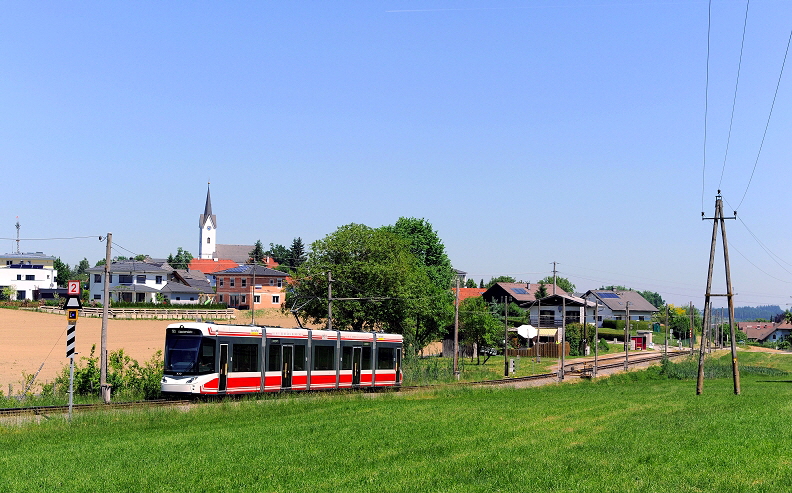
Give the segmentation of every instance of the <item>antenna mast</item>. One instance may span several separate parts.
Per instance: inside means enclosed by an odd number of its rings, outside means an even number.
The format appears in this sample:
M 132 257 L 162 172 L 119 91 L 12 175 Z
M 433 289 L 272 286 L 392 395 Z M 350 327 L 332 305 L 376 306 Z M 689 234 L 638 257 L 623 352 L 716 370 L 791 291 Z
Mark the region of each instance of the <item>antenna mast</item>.
M 18 215 L 16 218 L 17 220 L 15 225 L 16 229 L 16 254 L 20 254 L 20 225 Z

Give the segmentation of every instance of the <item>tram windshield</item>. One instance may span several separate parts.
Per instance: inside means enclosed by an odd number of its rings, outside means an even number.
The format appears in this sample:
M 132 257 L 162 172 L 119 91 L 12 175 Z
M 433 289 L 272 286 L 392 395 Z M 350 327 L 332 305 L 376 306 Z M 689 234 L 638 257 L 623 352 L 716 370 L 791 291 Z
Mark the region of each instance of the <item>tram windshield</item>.
M 213 340 L 203 338 L 199 335 L 166 334 L 164 370 L 165 374 L 194 374 L 214 372 L 215 365 L 214 356 L 215 345 Z

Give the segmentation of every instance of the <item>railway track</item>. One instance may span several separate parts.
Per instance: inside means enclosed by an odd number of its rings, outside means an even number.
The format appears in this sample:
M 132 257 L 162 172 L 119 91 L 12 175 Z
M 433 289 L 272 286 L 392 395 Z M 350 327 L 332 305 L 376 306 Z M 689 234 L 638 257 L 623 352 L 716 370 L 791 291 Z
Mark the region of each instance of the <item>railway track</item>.
M 158 399 L 156 400 L 127 402 L 123 402 L 106 404 L 81 404 L 73 405 L 73 412 L 77 412 L 101 410 L 113 410 L 164 407 L 190 404 L 194 401 L 187 400 L 178 400 Z M 68 413 L 69 405 L 54 405 L 52 406 L 36 406 L 13 408 L 0 408 L 0 417 L 6 417 L 30 415 L 47 416 L 57 414 L 63 414 Z
M 73 412 L 78 412 L 102 410 L 116 410 L 163 407 L 186 405 L 195 403 L 195 400 L 180 400 L 158 399 L 156 400 L 111 403 L 83 404 L 73 405 Z M 13 408 L 0 408 L 0 417 L 24 416 L 28 415 L 49 417 L 49 415 L 64 414 L 68 412 L 68 405 L 60 405 L 56 406 L 37 406 Z M 557 372 L 543 374 L 470 382 L 460 382 L 449 385 L 489 385 L 493 386 L 511 384 L 522 382 L 558 378 Z M 564 374 L 570 376 L 586 376 L 586 368 L 593 365 L 593 360 L 571 362 L 564 365 Z M 624 366 L 624 355 L 598 358 L 598 370 L 620 368 Z M 663 353 L 648 355 L 630 354 L 629 366 L 650 362 L 663 360 Z M 422 390 L 434 388 L 446 387 L 450 384 L 436 384 L 437 385 L 402 386 L 399 390 Z M 668 353 L 668 357 L 676 357 L 689 355 L 689 351 L 674 351 Z

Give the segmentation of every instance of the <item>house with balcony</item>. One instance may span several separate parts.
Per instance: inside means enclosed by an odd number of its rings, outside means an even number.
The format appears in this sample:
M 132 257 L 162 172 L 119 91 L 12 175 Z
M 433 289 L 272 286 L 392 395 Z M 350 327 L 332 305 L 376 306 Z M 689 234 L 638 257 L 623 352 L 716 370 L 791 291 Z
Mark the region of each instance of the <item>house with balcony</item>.
M 653 314 L 660 311 L 655 307 L 636 291 L 628 290 L 624 291 L 604 290 L 589 290 L 582 296 L 587 300 L 594 303 L 598 303 L 600 308 L 597 314 L 597 323 L 600 328 L 603 320 L 626 320 L 629 308 L 629 318 L 633 321 L 650 321 Z
M 122 261 L 120 262 L 112 262 L 109 268 L 109 284 L 110 300 L 122 302 L 155 303 L 157 299 L 156 295 L 167 285 L 169 276 L 174 269 L 145 262 Z M 104 303 L 103 297 L 104 281 L 104 266 L 98 266 L 89 269 L 89 299 Z
M 242 265 L 228 269 L 215 272 L 217 302 L 225 303 L 230 307 L 242 309 L 249 309 L 252 305 L 254 309 L 273 308 L 280 308 L 285 301 L 285 291 L 288 275 L 283 272 L 260 265 Z
M 17 253 L 0 255 L 0 289 L 12 286 L 14 287 L 16 300 L 36 300 L 39 290 L 57 290 L 56 280 L 57 272 L 54 268 L 55 257 L 46 255 L 41 252 L 33 253 Z

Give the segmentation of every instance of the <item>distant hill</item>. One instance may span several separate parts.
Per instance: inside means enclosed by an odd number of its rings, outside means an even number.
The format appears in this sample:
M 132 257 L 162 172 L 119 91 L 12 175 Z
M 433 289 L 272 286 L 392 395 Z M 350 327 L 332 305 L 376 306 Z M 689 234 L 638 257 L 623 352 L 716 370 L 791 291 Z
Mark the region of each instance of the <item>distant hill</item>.
M 739 322 L 756 320 L 757 319 L 773 320 L 775 316 L 784 312 L 778 305 L 764 305 L 753 307 L 748 306 L 742 307 L 735 307 L 734 311 L 735 313 L 735 320 Z

